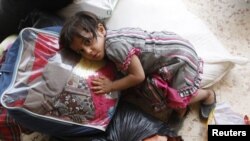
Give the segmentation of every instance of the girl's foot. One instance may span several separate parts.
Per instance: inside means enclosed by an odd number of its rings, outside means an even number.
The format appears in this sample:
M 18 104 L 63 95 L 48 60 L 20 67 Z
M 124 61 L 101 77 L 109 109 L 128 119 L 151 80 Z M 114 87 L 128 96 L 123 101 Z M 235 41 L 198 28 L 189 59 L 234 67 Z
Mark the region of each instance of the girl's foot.
M 208 95 L 209 95 L 202 103 L 206 105 L 207 105 L 215 103 L 216 98 L 215 97 L 215 91 L 213 90 L 206 90 L 208 91 Z
M 215 90 L 209 90 L 209 94 L 210 93 L 207 99 L 201 103 L 200 108 L 200 118 L 203 120 L 207 120 L 209 116 L 209 115 L 214 108 L 215 108 L 216 102 L 216 95 L 214 91 Z

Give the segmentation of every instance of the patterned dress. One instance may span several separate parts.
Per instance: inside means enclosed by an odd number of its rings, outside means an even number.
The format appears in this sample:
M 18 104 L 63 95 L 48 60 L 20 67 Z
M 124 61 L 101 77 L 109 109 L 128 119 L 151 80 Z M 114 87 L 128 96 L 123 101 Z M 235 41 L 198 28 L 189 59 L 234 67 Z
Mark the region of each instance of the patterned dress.
M 125 75 L 127 74 L 128 65 L 130 64 L 131 56 L 136 54 L 140 60 L 146 76 L 144 83 L 140 85 L 139 89 L 141 94 L 148 99 L 156 111 L 163 109 L 167 106 L 174 108 L 185 108 L 189 102 L 191 97 L 197 93 L 201 81 L 200 74 L 202 71 L 202 62 L 192 45 L 186 40 L 174 33 L 165 31 L 157 32 L 150 32 L 137 28 L 124 28 L 117 30 L 107 30 L 106 42 L 105 47 L 107 57 L 116 64 L 117 68 Z

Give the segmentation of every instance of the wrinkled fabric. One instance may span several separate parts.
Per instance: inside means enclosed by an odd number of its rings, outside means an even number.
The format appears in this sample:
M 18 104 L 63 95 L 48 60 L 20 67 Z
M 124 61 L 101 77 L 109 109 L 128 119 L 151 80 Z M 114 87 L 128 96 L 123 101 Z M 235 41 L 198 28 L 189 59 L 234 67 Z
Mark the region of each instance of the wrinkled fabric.
M 175 105 L 172 103 L 172 107 L 184 107 L 189 103 L 185 100 L 190 98 L 196 93 L 199 88 L 201 80 L 200 73 L 202 73 L 202 61 L 198 56 L 193 46 L 186 40 L 174 33 L 165 31 L 157 32 L 151 32 L 145 31 L 139 28 L 124 28 L 116 30 L 108 30 L 107 33 L 106 42 L 105 46 L 107 57 L 116 64 L 116 66 L 122 73 L 126 75 L 128 66 L 133 55 L 137 55 L 141 63 L 147 78 L 148 77 L 155 73 L 159 75 L 165 82 L 167 86 L 164 91 L 161 100 L 152 99 L 152 101 L 160 101 L 168 99 L 169 100 L 165 102 L 175 101 L 180 104 Z M 140 89 L 147 89 L 147 86 Z M 183 103 L 179 103 L 179 102 L 183 101 Z

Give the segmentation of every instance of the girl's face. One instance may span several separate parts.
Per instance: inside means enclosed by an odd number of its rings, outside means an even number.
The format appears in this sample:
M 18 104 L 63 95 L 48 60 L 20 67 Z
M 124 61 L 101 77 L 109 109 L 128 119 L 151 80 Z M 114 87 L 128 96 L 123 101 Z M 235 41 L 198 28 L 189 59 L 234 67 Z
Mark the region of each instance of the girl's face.
M 71 48 L 75 51 L 79 53 L 85 58 L 90 60 L 94 60 L 96 61 L 101 60 L 104 58 L 105 54 L 105 49 L 104 51 L 105 43 L 105 39 L 106 31 L 103 25 L 99 23 L 97 33 L 97 38 L 93 38 L 90 42 L 88 41 L 84 41 L 83 38 L 75 36 L 74 38 L 73 36 L 73 40 L 71 44 Z M 91 33 L 84 33 L 86 34 L 84 35 L 89 34 L 89 36 L 92 36 Z

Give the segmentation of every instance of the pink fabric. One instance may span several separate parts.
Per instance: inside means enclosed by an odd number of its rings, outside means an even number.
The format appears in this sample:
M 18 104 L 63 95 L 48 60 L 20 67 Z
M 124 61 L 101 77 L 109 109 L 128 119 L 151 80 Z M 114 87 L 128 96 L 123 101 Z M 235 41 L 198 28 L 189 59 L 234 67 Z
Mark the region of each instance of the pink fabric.
M 153 77 L 156 81 L 156 86 L 160 89 L 166 90 L 165 91 L 165 96 L 167 100 L 167 106 L 168 106 L 174 109 L 181 108 L 185 108 L 189 103 L 191 99 L 191 97 L 197 95 L 195 94 L 185 97 L 180 97 L 176 89 L 170 87 L 167 82 L 162 79 L 159 75 L 155 74 L 154 73 Z
M 92 90 L 91 94 L 93 99 L 93 101 L 95 108 L 95 115 L 94 119 L 90 121 L 91 126 L 92 125 L 96 125 L 101 126 L 106 128 L 109 123 L 111 119 L 112 113 L 113 113 L 118 99 L 107 98 L 106 95 L 102 94 L 95 94 Z M 115 74 L 114 69 L 115 71 L 115 66 L 112 64 L 110 63 L 106 65 L 96 72 L 98 72 L 98 75 L 103 75 L 110 79 L 110 80 L 114 80 L 115 78 Z M 93 77 L 89 77 L 88 80 L 88 84 L 91 88 L 92 84 L 91 83 L 93 79 Z
M 133 48 L 133 49 L 129 51 L 129 53 L 126 58 L 120 69 L 123 71 L 126 71 L 127 70 L 129 65 L 131 62 L 131 58 L 133 55 L 137 55 L 140 54 L 140 49 L 138 48 Z

